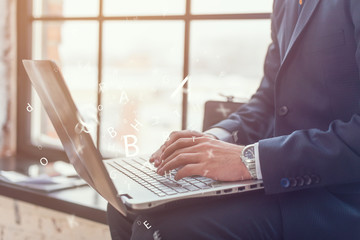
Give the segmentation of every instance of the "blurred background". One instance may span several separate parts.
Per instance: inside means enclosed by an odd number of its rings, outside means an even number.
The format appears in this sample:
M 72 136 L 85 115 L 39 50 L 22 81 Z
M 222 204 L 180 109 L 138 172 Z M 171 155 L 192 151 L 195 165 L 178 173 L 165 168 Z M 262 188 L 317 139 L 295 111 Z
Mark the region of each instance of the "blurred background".
M 204 104 L 206 100 L 226 100 L 218 94 L 232 95 L 241 100 L 248 99 L 258 87 L 263 73 L 262 67 L 265 54 L 270 41 L 270 20 L 262 15 L 251 17 L 251 13 L 271 13 L 272 0 L 258 0 L 254 1 L 242 0 L 192 0 L 190 6 L 192 17 L 186 11 L 186 0 L 167 0 L 103 0 L 100 7 L 99 0 L 34 0 L 32 7 L 31 33 L 32 37 L 32 59 L 53 59 L 59 64 L 78 108 L 89 125 L 92 136 L 104 156 L 122 156 L 124 152 L 123 135 L 136 135 L 141 155 L 151 153 L 157 149 L 171 131 L 189 128 L 200 131 L 202 127 Z M 34 145 L 60 146 L 57 136 L 41 106 L 36 94 L 32 94 L 31 103 L 34 108 L 31 118 L 31 140 Z M 182 91 L 175 91 L 187 75 L 189 80 Z M 137 130 L 130 125 L 138 123 Z M 190 25 L 185 30 L 187 21 Z
M 165 141 L 171 131 L 185 129 L 201 131 L 204 115 L 204 103 L 209 100 L 226 101 L 226 96 L 234 96 L 234 101 L 246 102 L 256 90 L 263 76 L 263 63 L 267 48 L 270 43 L 270 20 L 273 0 L 45 0 L 0 0 L 0 211 L 4 217 L 0 219 L 0 239 L 110 239 L 106 216 L 106 200 L 87 186 L 43 192 L 12 184 L 4 176 L 18 177 L 20 173 L 30 177 L 46 175 L 52 179 L 59 171 L 76 180 L 71 164 L 66 164 L 67 158 L 56 133 L 27 77 L 21 59 L 51 59 L 59 65 L 76 104 L 96 145 L 104 157 L 125 156 L 124 137 L 132 135 L 140 151 L 135 154 L 151 154 Z

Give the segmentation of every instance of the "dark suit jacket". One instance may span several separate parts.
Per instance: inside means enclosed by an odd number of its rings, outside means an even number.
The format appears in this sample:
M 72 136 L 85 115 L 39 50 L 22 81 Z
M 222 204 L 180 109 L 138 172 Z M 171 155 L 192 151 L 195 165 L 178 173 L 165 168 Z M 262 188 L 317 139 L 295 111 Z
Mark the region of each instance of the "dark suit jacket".
M 272 41 L 265 60 L 264 75 L 260 86 L 250 101 L 227 119 L 216 125 L 233 133 L 237 130 L 238 144 L 245 145 L 259 141 L 259 155 L 266 194 L 279 193 L 284 230 L 284 239 L 360 239 L 360 59 L 360 0 L 306 0 L 298 20 L 298 0 L 275 0 L 272 19 Z

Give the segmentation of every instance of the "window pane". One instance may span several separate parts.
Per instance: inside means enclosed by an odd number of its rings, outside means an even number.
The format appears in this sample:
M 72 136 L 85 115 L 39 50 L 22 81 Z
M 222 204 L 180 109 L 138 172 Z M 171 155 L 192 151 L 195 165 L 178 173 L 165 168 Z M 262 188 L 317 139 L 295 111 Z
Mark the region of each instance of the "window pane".
M 203 111 L 204 105 L 207 100 L 227 100 L 223 97 L 218 94 L 231 95 L 236 97 L 235 101 L 243 101 L 249 98 L 256 90 L 263 74 L 263 63 L 267 48 L 270 42 L 270 20 L 233 20 L 229 21 L 197 21 L 192 23 L 191 28 L 190 72 L 189 89 L 189 111 L 188 128 L 198 130 L 202 130 Z
M 85 121 L 90 124 L 90 130 L 94 140 L 96 135 L 96 119 L 97 110 L 96 106 L 97 92 L 97 65 L 98 31 L 98 22 L 80 22 L 76 21 L 56 22 L 44 22 L 36 21 L 33 25 L 33 59 L 48 59 L 55 60 L 62 70 L 63 75 L 75 102 Z M 57 135 L 50 121 L 44 111 L 39 109 L 41 105 L 39 99 L 34 98 L 34 111 L 32 114 L 32 139 L 34 144 L 38 144 L 43 139 L 58 139 Z
M 55 16 L 76 17 L 93 16 L 97 16 L 99 12 L 99 0 L 33 0 L 33 17 L 50 16 Z
M 141 154 L 151 153 L 161 145 L 171 130 L 180 129 L 181 116 L 181 92 L 174 92 L 182 81 L 184 24 L 179 21 L 120 21 L 104 23 L 104 42 L 103 46 L 104 54 L 104 63 L 102 88 L 103 94 L 103 102 L 101 134 L 101 148 L 104 155 L 109 152 L 119 155 L 124 153 L 124 136 L 135 135 L 137 140 L 136 144 L 139 148 Z M 133 142 L 134 138 L 127 138 L 129 143 Z
M 128 16 L 133 15 L 137 16 L 138 15 L 164 15 L 185 14 L 185 0 L 173 0 L 169 1 L 167 0 L 151 0 L 153 1 L 145 0 L 104 0 L 104 15 L 108 15 L 112 16 L 117 15 Z
M 273 0 L 192 0 L 191 10 L 193 14 L 211 14 L 232 13 L 250 13 L 271 12 L 272 8 Z

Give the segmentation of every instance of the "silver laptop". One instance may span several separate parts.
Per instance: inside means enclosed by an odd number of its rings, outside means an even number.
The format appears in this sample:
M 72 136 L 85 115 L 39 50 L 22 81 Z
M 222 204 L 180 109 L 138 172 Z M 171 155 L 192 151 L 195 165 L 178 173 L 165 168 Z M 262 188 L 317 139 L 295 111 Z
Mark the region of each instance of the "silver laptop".
M 262 182 L 257 180 L 232 182 L 221 182 L 200 176 L 187 177 L 179 181 L 175 181 L 170 175 L 175 176 L 176 169 L 166 176 L 161 176 L 157 174 L 153 165 L 149 163 L 147 157 L 119 158 L 107 160 L 103 160 L 101 154 L 95 146 L 90 135 L 84 131 L 77 131 L 80 125 L 84 123 L 66 85 L 60 70 L 54 62 L 49 60 L 23 60 L 26 71 L 45 108 L 47 113 L 55 128 L 70 161 L 79 175 L 83 179 L 115 208 L 124 215 L 130 212 L 145 210 L 169 204 L 183 199 L 239 193 L 263 188 Z

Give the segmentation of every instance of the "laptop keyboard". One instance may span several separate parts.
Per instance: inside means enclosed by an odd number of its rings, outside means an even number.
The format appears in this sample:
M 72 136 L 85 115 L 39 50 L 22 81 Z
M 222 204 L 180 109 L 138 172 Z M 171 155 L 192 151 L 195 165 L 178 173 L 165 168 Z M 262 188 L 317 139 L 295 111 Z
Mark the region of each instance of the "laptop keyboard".
M 149 190 L 161 197 L 169 195 L 174 195 L 179 193 L 183 193 L 205 189 L 209 189 L 215 181 L 209 178 L 199 176 L 187 177 L 180 180 L 176 182 L 173 178 L 176 174 L 177 170 L 172 170 L 165 176 L 158 175 L 156 172 L 156 168 L 144 158 L 140 157 L 129 159 L 122 159 L 107 163 L 113 168 L 132 179 Z

